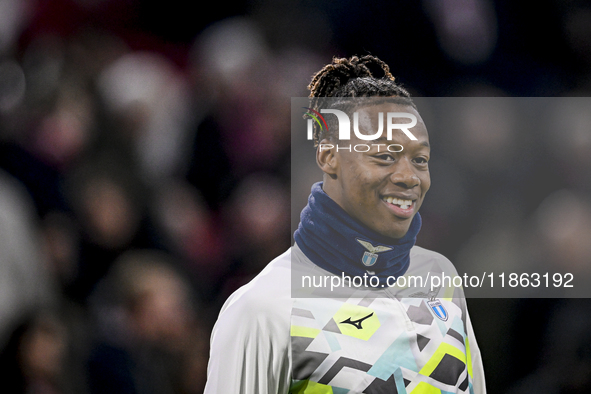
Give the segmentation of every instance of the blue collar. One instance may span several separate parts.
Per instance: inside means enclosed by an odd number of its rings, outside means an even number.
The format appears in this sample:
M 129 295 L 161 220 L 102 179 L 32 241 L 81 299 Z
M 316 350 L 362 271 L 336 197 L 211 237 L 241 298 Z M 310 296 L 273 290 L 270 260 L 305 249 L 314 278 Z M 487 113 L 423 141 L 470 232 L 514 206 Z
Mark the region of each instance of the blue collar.
M 308 204 L 302 211 L 298 228 L 294 234 L 295 241 L 304 254 L 315 264 L 336 275 L 362 276 L 373 273 L 380 278 L 380 284 L 385 284 L 388 276 L 399 277 L 407 271 L 410 261 L 410 250 L 415 244 L 417 235 L 421 227 L 421 218 L 418 211 L 412 220 L 409 230 L 404 237 L 397 239 L 386 237 L 370 229 L 356 221 L 325 193 L 322 188 L 322 181 L 312 185 L 311 193 L 308 200 Z

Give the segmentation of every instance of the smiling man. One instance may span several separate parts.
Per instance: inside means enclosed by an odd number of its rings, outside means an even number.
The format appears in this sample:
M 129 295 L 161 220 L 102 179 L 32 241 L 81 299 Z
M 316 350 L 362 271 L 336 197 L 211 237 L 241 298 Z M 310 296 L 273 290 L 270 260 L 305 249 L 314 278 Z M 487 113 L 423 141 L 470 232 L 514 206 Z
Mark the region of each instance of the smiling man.
M 402 133 L 393 133 L 391 141 L 382 137 L 369 143 L 354 136 L 349 144 L 354 147 L 363 146 L 363 148 L 337 151 L 337 148 L 318 150 L 317 159 L 319 166 L 325 174 L 323 188 L 326 194 L 353 218 L 374 231 L 394 239 L 402 238 L 408 231 L 413 218 L 418 211 L 431 184 L 428 167 L 430 152 L 427 130 L 418 112 L 411 106 L 384 103 L 370 106 L 363 106 L 356 111 L 361 119 L 359 127 L 361 134 L 372 134 L 377 128 L 373 120 L 377 120 L 384 113 L 410 113 L 415 115 L 419 122 L 411 131 L 417 140 L 412 140 Z M 404 148 L 398 153 L 398 147 Z M 327 142 L 332 140 L 327 136 Z
M 408 92 L 395 83 L 387 65 L 372 55 L 360 58 L 336 59 L 317 73 L 309 87 L 312 113 L 326 115 L 326 124 L 313 128 L 317 162 L 323 173 L 323 182 L 314 184 L 294 237 L 294 246 L 270 263 L 255 279 L 232 295 L 225 303 L 213 331 L 206 393 L 486 393 L 481 357 L 467 311 L 463 289 L 450 283 L 435 286 L 428 278 L 458 277 L 453 265 L 440 254 L 415 246 L 416 237 L 421 227 L 420 207 L 430 186 L 429 166 L 430 148 L 427 129 Z M 354 119 L 343 134 L 336 114 Z M 373 78 L 368 66 L 380 66 L 385 74 L 383 78 Z

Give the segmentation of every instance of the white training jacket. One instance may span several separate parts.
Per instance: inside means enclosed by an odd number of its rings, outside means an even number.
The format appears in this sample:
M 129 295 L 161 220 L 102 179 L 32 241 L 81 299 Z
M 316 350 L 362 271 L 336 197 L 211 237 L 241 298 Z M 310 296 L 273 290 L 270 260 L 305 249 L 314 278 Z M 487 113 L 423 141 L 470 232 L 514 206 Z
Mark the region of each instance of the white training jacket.
M 206 394 L 365 393 L 486 393 L 482 360 L 469 317 L 462 288 L 446 287 L 432 288 L 428 285 L 408 287 L 414 277 L 429 278 L 446 275 L 450 277 L 457 274 L 451 262 L 440 254 L 415 246 L 411 249 L 409 270 L 398 281 L 399 287 L 380 289 L 354 289 L 343 298 L 326 296 L 327 291 L 320 298 L 309 283 L 315 283 L 301 277 L 302 272 L 319 278 L 334 276 L 311 262 L 296 245 L 272 261 L 257 277 L 229 297 L 223 306 L 212 333 Z M 309 288 L 300 289 L 292 295 L 292 270 L 296 286 L 301 279 Z

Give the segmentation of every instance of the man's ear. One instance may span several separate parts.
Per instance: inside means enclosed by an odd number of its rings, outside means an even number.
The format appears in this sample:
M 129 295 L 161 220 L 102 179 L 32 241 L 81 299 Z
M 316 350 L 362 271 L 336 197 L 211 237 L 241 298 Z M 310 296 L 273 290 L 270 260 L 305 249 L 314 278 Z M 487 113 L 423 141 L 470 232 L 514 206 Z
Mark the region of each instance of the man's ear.
M 319 144 L 317 148 L 316 155 L 317 164 L 324 173 L 328 175 L 332 178 L 336 178 L 337 171 L 339 163 L 338 157 L 336 154 L 336 148 L 334 143 L 328 139 L 323 139 Z

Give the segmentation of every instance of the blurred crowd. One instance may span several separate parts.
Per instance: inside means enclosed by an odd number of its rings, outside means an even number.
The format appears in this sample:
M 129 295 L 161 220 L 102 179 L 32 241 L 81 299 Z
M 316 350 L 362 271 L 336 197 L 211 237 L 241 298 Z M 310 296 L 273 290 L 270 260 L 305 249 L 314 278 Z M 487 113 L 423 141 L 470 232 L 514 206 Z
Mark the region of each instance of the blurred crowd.
M 181 6 L 180 1 L 150 3 L 137 0 L 0 0 L 0 369 L 2 393 L 201 393 L 204 387 L 210 330 L 225 299 L 292 244 L 290 97 L 306 97 L 309 78 L 333 57 L 371 53 L 385 60 L 414 96 L 578 96 L 571 101 L 553 102 L 535 122 L 526 124 L 504 100 L 460 102 L 448 125 L 438 123 L 437 107 L 427 106 L 424 114 L 433 144 L 432 187 L 422 209 L 424 223 L 418 244 L 445 254 L 462 270 L 510 269 L 518 262 L 530 268 L 560 266 L 586 277 L 591 261 L 591 104 L 585 98 L 591 90 L 591 9 L 583 3 L 549 1 L 540 18 L 523 25 L 516 23 L 532 9 L 504 1 L 468 0 L 379 2 L 361 8 L 357 2 L 255 1 L 232 6 L 213 4 L 209 12 Z M 565 393 L 588 392 L 591 382 L 590 304 L 584 300 L 473 300 L 468 302 L 483 353 L 490 392 L 532 392 Z M 311 178 L 301 184 L 309 187 L 318 173 L 307 169 Z

